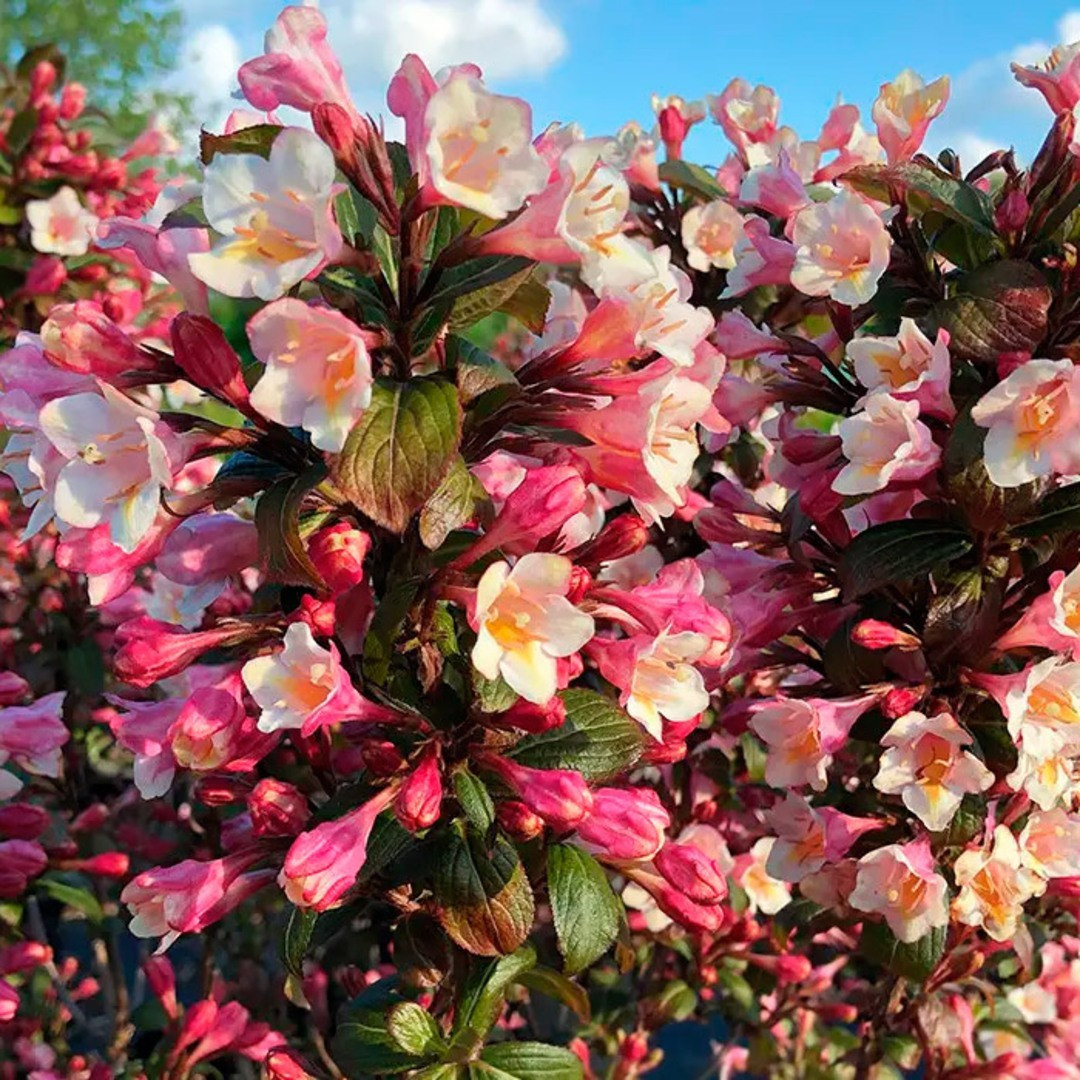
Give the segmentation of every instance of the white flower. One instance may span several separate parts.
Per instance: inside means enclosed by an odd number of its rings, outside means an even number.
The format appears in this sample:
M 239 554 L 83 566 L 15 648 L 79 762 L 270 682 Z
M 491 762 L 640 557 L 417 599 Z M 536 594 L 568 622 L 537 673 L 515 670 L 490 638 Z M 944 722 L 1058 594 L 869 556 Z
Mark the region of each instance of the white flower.
M 29 200 L 25 205 L 26 218 L 31 228 L 31 246 L 40 253 L 64 256 L 78 256 L 86 253 L 94 236 L 99 219 L 80 203 L 77 193 L 69 186 L 63 186 L 50 199 L 38 200 Z
M 690 266 L 705 273 L 712 268 L 732 269 L 735 265 L 735 246 L 743 237 L 743 217 L 730 203 L 721 198 L 707 204 L 695 206 L 684 215 L 682 223 L 682 240 L 688 254 L 687 260 Z
M 203 208 L 210 224 L 222 237 L 209 252 L 193 253 L 187 258 L 192 271 L 204 283 L 228 296 L 275 299 L 299 282 L 311 276 L 341 251 L 342 239 L 332 215 L 333 200 L 340 188 L 335 184 L 335 163 L 332 151 L 310 131 L 287 127 L 275 138 L 268 160 L 253 154 L 217 154 L 206 168 L 203 187 Z
M 709 650 L 710 642 L 705 635 L 689 631 L 677 633 L 661 633 L 636 651 L 625 708 L 655 739 L 661 740 L 664 719 L 677 723 L 688 721 L 703 711 L 709 705 L 709 696 L 702 674 L 693 664 Z

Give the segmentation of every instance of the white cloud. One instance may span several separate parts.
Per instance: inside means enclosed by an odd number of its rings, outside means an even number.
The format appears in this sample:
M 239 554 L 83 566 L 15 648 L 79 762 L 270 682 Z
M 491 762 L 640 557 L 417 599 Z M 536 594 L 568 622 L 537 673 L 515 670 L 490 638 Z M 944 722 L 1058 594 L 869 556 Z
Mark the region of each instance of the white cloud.
M 1063 44 L 1071 44 L 1080 40 L 1080 10 L 1074 10 L 1066 13 L 1059 21 L 1057 25 L 1057 37 L 1059 42 Z
M 469 61 L 477 63 L 489 79 L 538 77 L 546 72 L 566 54 L 567 40 L 561 27 L 537 0 L 333 0 L 324 6 L 331 29 L 330 38 L 351 82 L 361 87 L 382 83 L 393 73 L 406 53 L 417 52 L 434 71 L 448 64 Z
M 238 40 L 226 26 L 219 24 L 211 24 L 192 29 L 187 35 L 172 81 L 176 89 L 192 98 L 193 114 L 200 125 L 212 130 L 218 130 L 229 112 L 237 103 L 229 100 L 237 85 L 236 73 L 244 58 Z

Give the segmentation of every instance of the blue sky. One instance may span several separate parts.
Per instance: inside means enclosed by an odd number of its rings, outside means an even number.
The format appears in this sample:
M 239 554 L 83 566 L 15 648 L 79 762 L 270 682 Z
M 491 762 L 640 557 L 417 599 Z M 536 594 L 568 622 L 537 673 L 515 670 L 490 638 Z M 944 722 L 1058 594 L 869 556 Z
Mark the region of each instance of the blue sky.
M 759 5 L 711 0 L 322 0 L 357 101 L 365 108 L 380 111 L 387 77 L 406 48 L 418 51 L 435 67 L 453 61 L 476 59 L 497 89 L 521 95 L 532 103 L 537 129 L 550 120 L 577 120 L 590 135 L 611 132 L 627 119 L 650 122 L 650 93 L 679 93 L 690 99 L 719 91 L 735 75 L 774 86 L 782 97 L 782 120 L 812 139 L 838 93 L 867 112 L 880 84 L 908 65 L 928 79 L 947 73 L 953 78 L 952 101 L 928 141 L 934 150 L 947 143 L 960 149 L 966 162 L 995 146 L 1011 144 L 1029 158 L 1048 126 L 1049 116 L 1039 96 L 1014 84 L 1008 69 L 1009 59 L 1038 60 L 1058 41 L 1080 39 L 1080 6 L 1039 0 L 954 0 L 891 2 L 876 0 L 770 0 Z M 280 7 L 274 0 L 250 0 L 242 5 L 216 0 L 184 0 L 189 38 L 175 79 L 198 95 L 200 112 L 211 124 L 224 115 L 237 62 L 261 51 L 262 35 Z M 717 164 L 726 152 L 715 128 L 698 128 L 688 154 L 698 160 Z

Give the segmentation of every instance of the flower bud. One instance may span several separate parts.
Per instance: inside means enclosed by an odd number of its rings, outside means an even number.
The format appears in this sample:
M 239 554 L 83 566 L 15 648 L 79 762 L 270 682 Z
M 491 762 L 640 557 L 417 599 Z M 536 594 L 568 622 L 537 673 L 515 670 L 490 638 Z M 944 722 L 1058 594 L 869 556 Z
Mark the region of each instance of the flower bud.
M 300 603 L 293 615 L 294 621 L 299 621 L 307 624 L 315 636 L 325 638 L 331 638 L 335 636 L 337 621 L 337 608 L 334 600 L 322 600 L 310 594 L 306 594 L 301 597 Z
M 182 522 L 168 536 L 155 562 L 156 569 L 171 581 L 181 585 L 196 586 L 228 578 L 257 563 L 259 559 L 258 531 L 253 523 L 228 513 L 209 513 L 196 515 Z
M 368 739 L 363 742 L 361 750 L 365 767 L 373 774 L 378 777 L 389 777 L 399 771 L 405 764 L 404 757 L 394 744 L 388 740 Z
M 920 685 L 896 687 L 889 690 L 882 699 L 880 707 L 883 714 L 889 719 L 895 720 L 914 710 L 926 694 L 926 688 Z
M 918 637 L 881 620 L 873 619 L 863 619 L 851 631 L 851 642 L 871 650 L 879 650 L 895 648 L 907 651 L 919 648 L 921 643 Z
M 263 1066 L 264 1074 L 267 1080 L 316 1080 L 315 1075 L 309 1071 L 299 1056 L 292 1050 L 282 1047 L 277 1047 L 269 1051 Z
M 0 898 L 15 898 L 24 892 L 29 881 L 42 873 L 48 864 L 48 858 L 43 848 L 35 841 L 14 839 L 0 842 Z
M 247 806 L 251 816 L 254 835 L 261 837 L 278 836 L 294 836 L 303 829 L 310 816 L 310 811 L 307 798 L 292 784 L 271 778 L 266 778 L 259 781 L 247 797 Z
M 233 804 L 246 798 L 250 790 L 249 782 L 239 778 L 215 775 L 200 778 L 194 786 L 193 793 L 198 801 L 209 807 L 218 807 Z
M 12 803 L 0 807 L 0 836 L 11 839 L 34 840 L 43 833 L 49 822 L 49 813 L 42 807 L 27 803 Z
M 47 60 L 40 60 L 32 69 L 29 80 L 30 94 L 31 98 L 39 98 L 48 92 L 57 81 L 58 73 L 53 63 Z
M 550 826 L 558 831 L 573 829 L 593 808 L 593 796 L 581 774 L 572 770 L 549 770 L 529 768 L 494 754 L 484 753 L 481 758 L 482 764 L 497 774 L 524 803 Z
M 405 780 L 399 790 L 395 803 L 395 813 L 402 826 L 411 832 L 417 832 L 430 827 L 438 821 L 441 811 L 443 792 L 440 757 L 437 745 L 432 743 L 425 748 L 415 769 Z
M 1027 198 L 1022 190 L 1015 188 L 1006 193 L 995 209 L 994 214 L 995 224 L 1000 233 L 1015 233 L 1020 231 L 1027 222 L 1030 208 Z
M 77 119 L 82 113 L 85 107 L 87 95 L 86 87 L 80 83 L 74 82 L 69 82 L 63 88 L 61 92 L 59 111 L 60 118 L 69 121 Z
M 529 809 L 524 803 L 517 800 L 509 800 L 498 803 L 496 811 L 496 816 L 501 826 L 513 839 L 527 841 L 541 835 L 545 826 L 543 820 Z
M 25 940 L 5 947 L 0 953 L 0 973 L 4 974 L 23 973 L 31 971 L 53 959 L 53 950 L 46 944 L 35 941 Z
M 538 705 L 521 698 L 509 709 L 491 719 L 492 723 L 501 728 L 513 728 L 536 734 L 561 726 L 566 720 L 566 708 L 561 698 L 553 696 L 546 704 Z
M 809 978 L 812 970 L 812 963 L 807 956 L 800 954 L 784 954 L 776 955 L 751 953 L 746 953 L 746 958 L 750 963 L 771 974 L 782 984 L 800 983 Z
M 67 270 L 62 259 L 52 256 L 38 256 L 34 261 L 23 282 L 21 291 L 30 296 L 51 296 L 58 292 L 67 279 Z
M 30 695 L 30 687 L 26 680 L 14 672 L 0 672 L 0 706 L 5 706 L 18 704 Z
M 175 363 L 192 383 L 234 406 L 246 415 L 252 415 L 247 387 L 244 380 L 239 358 L 227 339 L 223 330 L 207 317 L 186 312 L 182 312 L 172 320 L 171 335 Z
M 598 788 L 593 794 L 593 810 L 577 827 L 578 839 L 595 854 L 618 862 L 647 860 L 656 856 L 664 845 L 666 829 L 671 825 L 670 817 L 653 789 Z
M 728 889 L 726 878 L 714 861 L 701 849 L 691 844 L 666 844 L 656 856 L 654 862 L 657 869 L 671 885 L 699 904 L 717 904 L 727 895 Z
M 57 366 L 69 371 L 97 376 L 107 380 L 130 371 L 157 368 L 157 359 L 150 353 L 142 352 L 134 341 L 106 315 L 100 304 L 92 301 L 78 301 L 72 304 L 59 305 L 53 308 L 41 331 L 42 344 L 50 361 Z
M 75 860 L 71 868 L 95 876 L 120 879 L 127 877 L 130 866 L 130 858 L 125 852 L 113 851 L 92 856 L 85 859 Z
M 371 540 L 367 533 L 347 522 L 342 521 L 318 530 L 308 541 L 308 554 L 333 597 L 337 596 L 364 580 L 364 561 L 371 549 Z
M 163 955 L 151 956 L 143 965 L 143 970 L 151 990 L 160 1001 L 169 1019 L 176 1019 L 179 1014 L 176 992 L 176 977 L 171 962 Z
M 623 514 L 613 519 L 602 528 L 598 535 L 578 549 L 574 556 L 576 565 L 595 568 L 602 564 L 635 554 L 645 548 L 649 538 L 649 528 L 641 518 L 633 514 Z

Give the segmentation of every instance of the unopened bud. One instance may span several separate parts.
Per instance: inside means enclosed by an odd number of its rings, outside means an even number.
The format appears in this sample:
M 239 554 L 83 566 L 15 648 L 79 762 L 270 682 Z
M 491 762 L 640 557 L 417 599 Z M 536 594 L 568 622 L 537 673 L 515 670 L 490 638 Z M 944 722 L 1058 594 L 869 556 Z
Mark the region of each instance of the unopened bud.
M 371 540 L 368 534 L 348 522 L 339 522 L 316 531 L 308 542 L 308 554 L 332 595 L 336 596 L 359 584 L 364 578 L 364 561 L 371 549 Z
M 443 792 L 440 757 L 437 745 L 432 743 L 423 751 L 419 763 L 400 788 L 394 806 L 395 813 L 402 826 L 411 832 L 416 832 L 432 827 L 440 817 Z
M 261 837 L 278 836 L 293 836 L 301 832 L 310 816 L 310 810 L 307 798 L 292 784 L 271 778 L 266 778 L 259 781 L 247 797 L 247 806 L 251 816 L 254 835 Z
M 921 643 L 918 637 L 881 620 L 873 619 L 863 619 L 851 631 L 851 640 L 856 644 L 871 650 L 879 650 L 895 648 L 907 651 L 919 648 Z
M 561 698 L 556 695 L 543 705 L 535 704 L 521 698 L 508 710 L 491 718 L 491 722 L 500 728 L 515 728 L 534 734 L 538 734 L 562 725 L 566 718 L 566 708 Z

